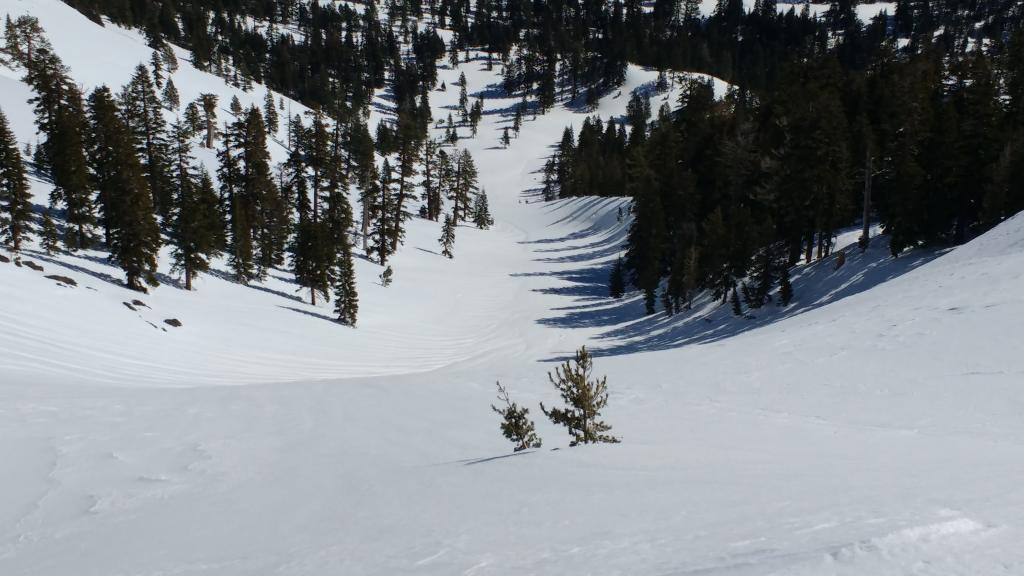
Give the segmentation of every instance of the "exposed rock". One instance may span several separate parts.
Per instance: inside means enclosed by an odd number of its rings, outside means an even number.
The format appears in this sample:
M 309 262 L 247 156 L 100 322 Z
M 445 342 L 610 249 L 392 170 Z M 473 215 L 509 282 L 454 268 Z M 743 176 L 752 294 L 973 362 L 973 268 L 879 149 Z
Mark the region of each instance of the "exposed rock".
M 9 258 L 3 255 L 0 255 L 0 263 L 10 263 L 11 261 Z
M 173 327 L 180 327 L 182 326 L 182 322 L 177 319 L 173 318 L 169 319 L 165 319 L 164 322 L 165 323 Z
M 136 299 L 135 299 L 130 303 L 135 306 L 148 308 L 150 307 L 140 300 Z
M 48 275 L 44 278 L 50 279 L 68 286 L 77 286 L 77 282 L 73 279 L 69 277 L 60 275 Z
M 127 302 L 123 302 L 123 305 L 127 307 L 129 309 L 133 311 L 137 311 L 137 310 L 131 303 Z
M 32 261 L 28 260 L 23 260 L 23 264 L 27 267 L 38 272 L 42 272 L 44 269 L 42 266 L 37 264 Z

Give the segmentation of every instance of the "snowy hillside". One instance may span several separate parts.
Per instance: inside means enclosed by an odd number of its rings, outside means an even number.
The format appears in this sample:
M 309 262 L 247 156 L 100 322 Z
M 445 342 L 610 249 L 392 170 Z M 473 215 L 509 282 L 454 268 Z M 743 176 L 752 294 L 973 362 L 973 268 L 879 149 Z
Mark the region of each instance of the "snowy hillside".
M 625 199 L 588 197 L 544 203 L 537 192 L 544 160 L 567 124 L 581 124 L 588 111 L 564 107 L 527 120 L 507 150 L 498 141 L 517 100 L 500 98 L 500 75 L 480 58 L 439 72 L 449 90 L 430 94 L 435 119 L 444 119 L 457 101 L 456 79 L 465 72 L 471 96 L 485 93 L 485 115 L 477 137 L 458 142 L 473 152 L 497 224 L 490 231 L 459 227 L 452 261 L 439 256 L 439 224 L 413 218 L 387 289 L 377 282 L 381 267 L 365 259 L 356 262 L 362 310 L 355 330 L 335 323 L 329 305 L 311 306 L 285 270 L 252 287 L 231 282 L 221 261 L 187 293 L 162 259 L 162 286 L 144 296 L 121 287 L 121 274 L 99 251 L 49 257 L 31 247 L 24 256 L 45 269 L 0 265 L 0 575 L 414 575 L 955 574 L 1024 574 L 1023 356 L 1018 320 L 1024 316 L 1024 218 L 1018 216 L 963 247 L 944 253 L 917 251 L 892 259 L 881 237 L 862 255 L 851 232 L 838 240 L 847 262 L 837 270 L 833 258 L 793 269 L 794 304 L 742 319 L 703 296 L 686 315 L 644 317 L 639 296 L 609 300 L 606 279 L 629 226 Z M 113 26 L 99 27 L 56 0 L 0 0 L 0 13 L 37 15 L 76 80 L 86 86 L 122 84 L 149 52 L 139 35 Z M 622 444 L 569 448 L 566 434 L 545 420 L 537 405 L 558 402 L 545 373 L 583 343 L 595 350 L 597 375 L 607 374 L 611 398 L 605 415 Z M 496 379 L 532 411 L 545 446 L 513 455 L 491 410 Z M 34 138 L 29 92 L 17 72 L 0 67 L 0 102 L 22 142 Z M 183 53 L 175 78 L 184 102 L 205 91 L 258 103 L 264 88 L 244 93 L 188 66 Z M 634 89 L 649 89 L 654 110 L 673 95 L 653 93 L 657 72 L 630 67 L 625 84 L 590 112 L 617 118 Z M 48 185 L 36 182 L 37 204 L 44 205 Z M 44 277 L 54 274 L 72 278 L 76 287 Z

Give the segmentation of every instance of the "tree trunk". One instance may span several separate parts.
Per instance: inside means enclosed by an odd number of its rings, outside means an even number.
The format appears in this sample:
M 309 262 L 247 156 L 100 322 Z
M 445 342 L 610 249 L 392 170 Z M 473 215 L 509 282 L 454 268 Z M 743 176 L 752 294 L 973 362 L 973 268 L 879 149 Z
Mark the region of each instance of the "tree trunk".
M 185 266 L 185 291 L 192 291 L 192 280 L 193 272 L 191 266 Z

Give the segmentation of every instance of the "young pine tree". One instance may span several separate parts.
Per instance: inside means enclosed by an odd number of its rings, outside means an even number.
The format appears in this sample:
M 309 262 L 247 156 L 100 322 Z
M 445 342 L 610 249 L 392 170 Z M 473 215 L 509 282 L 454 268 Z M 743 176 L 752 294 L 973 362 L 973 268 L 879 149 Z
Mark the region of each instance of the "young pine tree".
M 576 351 L 575 359 L 571 362 L 567 360 L 561 367 L 556 367 L 555 374 L 548 373 L 549 379 L 560 394 L 567 406 L 548 410 L 541 402 L 541 410 L 555 424 L 566 426 L 572 439 L 570 446 L 592 443 L 619 443 L 618 439 L 606 433 L 611 430 L 611 426 L 600 420 L 600 411 L 605 408 L 608 398 L 606 377 L 592 380 L 592 358 L 585 346 Z
M 266 128 L 271 137 L 272 138 L 276 138 L 279 127 L 279 117 L 274 102 L 273 95 L 268 89 L 265 94 L 263 111 Z
M 59 246 L 60 236 L 58 227 L 51 216 L 49 210 L 44 211 L 40 233 L 40 243 L 41 247 L 46 254 L 51 256 L 59 251 Z
M 493 411 L 501 416 L 503 420 L 500 427 L 503 435 L 514 444 L 514 453 L 531 448 L 540 448 L 542 444 L 541 438 L 536 434 L 534 422 L 528 417 L 529 409 L 525 407 L 521 407 L 511 401 L 508 392 L 498 381 L 496 385 L 498 392 L 497 397 L 505 406 L 500 408 L 492 404 L 491 407 Z
M 442 255 L 450 259 L 453 259 L 453 249 L 455 241 L 455 232 L 456 226 L 451 215 L 446 214 L 439 243 L 442 247 Z
M 180 108 L 180 95 L 172 79 L 168 77 L 161 94 L 161 100 L 165 108 L 170 111 L 175 112 Z
M 0 226 L 5 244 L 15 253 L 20 251 L 22 243 L 28 236 L 31 229 L 32 203 L 24 166 L 14 133 L 10 128 L 6 117 L 0 109 Z
M 350 241 L 346 237 L 342 245 L 338 256 L 337 269 L 335 275 L 334 293 L 335 297 L 335 311 L 339 322 L 345 325 L 355 327 L 358 311 L 358 295 Z
M 473 222 L 479 229 L 486 230 L 495 223 L 489 211 L 488 201 L 486 191 L 482 190 L 475 198 L 473 210 Z

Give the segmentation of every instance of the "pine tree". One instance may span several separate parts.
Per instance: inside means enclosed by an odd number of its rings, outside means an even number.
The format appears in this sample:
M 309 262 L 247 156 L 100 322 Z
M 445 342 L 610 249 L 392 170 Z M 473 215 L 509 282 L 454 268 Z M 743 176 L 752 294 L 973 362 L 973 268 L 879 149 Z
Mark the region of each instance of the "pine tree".
M 96 114 L 93 119 L 94 124 L 91 128 L 94 133 L 105 133 L 103 140 L 109 148 L 106 153 L 120 165 L 111 182 L 107 211 L 105 218 L 110 230 L 109 246 L 111 257 L 125 271 L 127 288 L 145 292 L 143 282 L 154 287 L 158 285 L 156 277 L 157 257 L 160 246 L 160 235 L 152 199 L 142 167 L 134 152 L 128 128 L 117 116 L 105 126 L 95 124 L 103 116 Z
M 127 133 L 119 131 L 116 127 L 124 125 L 120 120 L 118 108 L 109 89 L 105 86 L 99 86 L 88 96 L 89 128 L 86 135 L 88 158 L 92 187 L 97 191 L 96 204 L 99 210 L 99 220 L 104 232 L 104 242 L 110 245 L 113 224 L 113 197 L 118 194 L 123 183 L 121 179 L 121 153 L 126 139 L 130 138 Z
M 625 293 L 625 272 L 623 260 L 620 256 L 613 265 L 609 277 L 609 292 L 610 296 L 617 299 L 623 297 Z
M 501 141 L 503 147 L 507 149 L 510 144 L 511 140 L 509 134 L 508 127 L 505 127 L 502 134 Z
M 386 266 L 383 272 L 379 275 L 379 279 L 382 287 L 389 287 L 393 280 L 393 270 L 391 266 Z
M 188 128 L 180 123 L 171 126 L 174 137 L 173 154 L 176 164 L 173 176 L 174 206 L 172 214 L 171 237 L 173 248 L 172 255 L 175 270 L 183 272 L 186 291 L 192 289 L 192 281 L 196 274 L 209 270 L 209 259 L 217 255 L 223 242 L 223 227 L 219 217 L 218 200 L 212 180 L 205 170 L 198 171 L 195 167 L 188 135 Z
M 477 190 L 478 173 L 473 159 L 468 150 L 462 149 L 455 160 L 454 176 L 449 199 L 453 204 L 452 217 L 455 226 L 460 221 L 468 218 L 471 206 L 471 199 Z
M 475 198 L 473 210 L 473 221 L 477 228 L 484 230 L 488 229 L 495 223 L 489 211 L 488 201 L 486 191 L 482 190 Z
M 272 138 L 276 138 L 279 127 L 279 118 L 272 94 L 268 89 L 265 94 L 263 111 L 266 128 Z
M 611 431 L 611 426 L 600 420 L 600 411 L 606 407 L 608 398 L 606 377 L 592 380 L 592 358 L 585 346 L 577 351 L 572 362 L 567 360 L 562 366 L 556 367 L 554 375 L 548 374 L 550 381 L 566 404 L 565 408 L 553 408 L 549 411 L 541 402 L 541 410 L 554 424 L 565 426 L 573 439 L 569 446 L 593 443 L 619 443 L 618 439 L 604 432 Z
M 442 182 L 441 170 L 442 154 L 447 161 L 447 154 L 439 149 L 438 144 L 432 140 L 427 140 L 424 146 L 423 161 L 423 179 L 421 183 L 423 190 L 421 198 L 426 202 L 426 217 L 431 220 L 438 221 L 441 212 Z
M 161 99 L 164 107 L 169 111 L 176 112 L 180 107 L 180 98 L 179 93 L 174 83 L 172 78 L 168 78 L 163 88 Z
M 27 239 L 31 231 L 32 207 L 31 196 L 21 155 L 18 149 L 16 138 L 2 110 L 0 110 L 0 225 L 4 242 L 15 254 L 21 250 L 22 242 Z
M 241 153 L 242 165 L 242 184 L 233 206 L 233 210 L 243 210 L 245 220 L 250 228 L 257 251 L 255 278 L 264 279 L 269 269 L 282 264 L 288 232 L 289 215 L 273 177 L 270 166 L 270 156 L 267 147 L 267 136 L 262 115 L 256 107 L 252 107 L 244 115 L 245 127 Z M 245 230 L 239 229 L 238 234 L 244 234 Z
M 373 213 L 374 218 L 370 232 L 373 242 L 371 251 L 376 253 L 378 262 L 382 265 L 386 265 L 389 257 L 393 253 L 391 249 L 393 233 L 394 201 L 394 196 L 392 188 L 392 171 L 389 163 L 386 159 L 382 166 L 378 190 L 379 194 L 374 204 Z
M 151 54 L 150 63 L 152 70 L 151 74 L 153 82 L 158 89 L 162 87 L 164 78 L 163 73 L 164 72 L 163 65 L 163 59 L 159 51 L 154 50 Z
M 161 103 L 147 68 L 140 64 L 120 95 L 122 116 L 131 134 L 136 151 L 141 160 L 148 186 L 153 197 L 153 202 L 162 218 L 168 222 L 173 202 L 171 184 L 168 134 Z
M 520 132 L 523 118 L 522 117 L 523 109 L 523 105 L 517 105 L 515 109 L 513 120 L 512 128 L 517 138 Z
M 246 174 L 243 167 L 243 160 L 245 149 L 247 124 L 244 118 L 236 118 L 226 124 L 220 148 L 217 153 L 219 162 L 218 173 L 221 210 L 226 215 L 228 234 L 227 251 L 229 263 L 237 282 L 245 284 L 256 277 L 254 257 L 253 235 L 254 221 L 253 206 L 242 190 L 246 185 Z
M 218 95 L 211 93 L 205 93 L 200 95 L 199 101 L 201 105 L 206 130 L 205 147 L 211 149 L 213 148 L 216 134 L 216 110 L 218 99 Z
M 453 250 L 455 239 L 455 233 L 456 225 L 454 222 L 454 218 L 448 214 L 445 214 L 445 218 L 439 243 L 442 247 L 442 255 L 450 259 L 453 259 Z
M 84 113 L 81 94 L 58 57 L 49 50 L 44 40 L 43 46 L 26 48 L 26 80 L 36 93 L 29 101 L 34 105 L 37 127 L 45 138 L 37 148 L 33 161 L 38 172 L 49 176 L 55 186 L 50 197 L 51 207 L 63 206 L 66 225 L 64 240 L 68 250 L 87 249 L 92 241 L 91 230 L 94 220 L 87 164 L 84 148 Z
M 497 398 L 505 405 L 500 408 L 492 404 L 491 409 L 502 417 L 500 428 L 504 436 L 514 444 L 514 453 L 531 448 L 540 448 L 543 440 L 536 434 L 534 422 L 528 417 L 529 409 L 525 407 L 521 407 L 511 400 L 507 391 L 498 381 L 496 385 L 498 391 Z
M 52 218 L 49 210 L 44 211 L 40 234 L 40 244 L 45 253 L 49 255 L 53 255 L 59 251 L 59 230 L 56 224 Z
M 350 243 L 346 236 L 338 256 L 337 269 L 335 276 L 334 292 L 335 298 L 335 312 L 340 323 L 349 326 L 355 326 L 358 312 L 358 295 Z
M 186 105 L 184 113 L 184 120 L 185 124 L 189 129 L 189 138 L 194 137 L 197 135 L 204 129 L 205 125 L 197 103 L 193 101 Z M 205 145 L 205 139 L 203 143 Z

